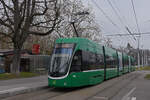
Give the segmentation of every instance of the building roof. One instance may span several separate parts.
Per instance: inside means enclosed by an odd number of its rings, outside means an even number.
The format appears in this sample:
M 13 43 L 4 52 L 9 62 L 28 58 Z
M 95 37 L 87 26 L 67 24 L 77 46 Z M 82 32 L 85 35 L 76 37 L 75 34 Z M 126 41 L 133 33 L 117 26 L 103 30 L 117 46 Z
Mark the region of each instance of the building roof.
M 15 52 L 11 49 L 0 49 L 0 56 L 4 56 L 13 55 L 14 53 Z M 21 54 L 25 54 L 26 53 L 30 54 L 31 53 L 27 50 L 21 50 Z

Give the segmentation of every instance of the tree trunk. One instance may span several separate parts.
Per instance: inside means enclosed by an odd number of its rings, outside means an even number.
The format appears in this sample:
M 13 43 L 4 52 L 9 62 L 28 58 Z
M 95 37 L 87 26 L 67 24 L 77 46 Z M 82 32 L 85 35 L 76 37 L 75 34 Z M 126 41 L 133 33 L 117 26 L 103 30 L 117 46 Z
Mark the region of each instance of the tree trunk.
M 19 49 L 14 49 L 14 53 L 13 57 L 12 66 L 11 65 L 12 69 L 11 67 L 11 73 L 13 73 L 17 75 L 19 75 L 20 71 L 20 59 L 21 55 L 20 51 L 22 50 Z

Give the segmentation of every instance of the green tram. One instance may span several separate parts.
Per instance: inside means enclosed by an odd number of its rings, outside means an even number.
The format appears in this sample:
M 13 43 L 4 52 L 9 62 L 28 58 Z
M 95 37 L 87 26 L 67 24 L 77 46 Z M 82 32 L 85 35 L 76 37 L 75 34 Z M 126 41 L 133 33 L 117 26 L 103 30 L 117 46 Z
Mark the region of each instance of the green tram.
M 56 40 L 55 45 L 51 59 L 48 76 L 48 85 L 51 87 L 77 87 L 90 85 L 94 85 L 102 82 L 111 78 L 116 77 L 121 75 L 135 70 L 134 66 L 133 66 L 135 61 L 134 58 L 129 56 L 124 53 L 119 52 L 113 49 L 97 44 L 87 39 L 83 38 L 61 38 Z

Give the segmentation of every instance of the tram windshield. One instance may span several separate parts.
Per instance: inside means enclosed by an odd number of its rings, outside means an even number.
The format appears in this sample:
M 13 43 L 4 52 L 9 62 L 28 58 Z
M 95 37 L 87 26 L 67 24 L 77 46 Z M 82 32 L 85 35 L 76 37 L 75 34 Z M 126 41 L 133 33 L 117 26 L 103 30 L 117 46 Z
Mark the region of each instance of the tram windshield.
M 58 77 L 66 75 L 68 71 L 70 59 L 72 55 L 74 45 L 72 44 L 56 44 L 51 58 L 51 62 L 50 66 L 49 75 L 53 77 Z

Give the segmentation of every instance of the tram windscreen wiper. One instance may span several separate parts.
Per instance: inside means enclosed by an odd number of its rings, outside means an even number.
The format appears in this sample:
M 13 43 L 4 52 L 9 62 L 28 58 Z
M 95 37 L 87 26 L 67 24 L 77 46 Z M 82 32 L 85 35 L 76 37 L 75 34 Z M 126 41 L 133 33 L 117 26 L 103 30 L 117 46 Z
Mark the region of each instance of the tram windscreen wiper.
M 68 62 L 70 61 L 68 61 L 60 67 L 56 68 L 56 72 L 60 72 L 58 71 L 66 66 L 64 65 L 66 65 L 70 64 Z
M 56 75 L 58 73 L 60 72 L 58 72 L 54 71 L 56 72 L 51 72 L 50 76 L 51 75 L 53 76 Z
M 69 63 L 69 61 L 68 61 L 60 67 L 58 67 L 54 70 L 56 71 L 50 72 L 52 73 L 49 75 L 54 76 L 59 75 L 64 73 L 60 73 L 60 69 L 61 69 L 68 65 Z

